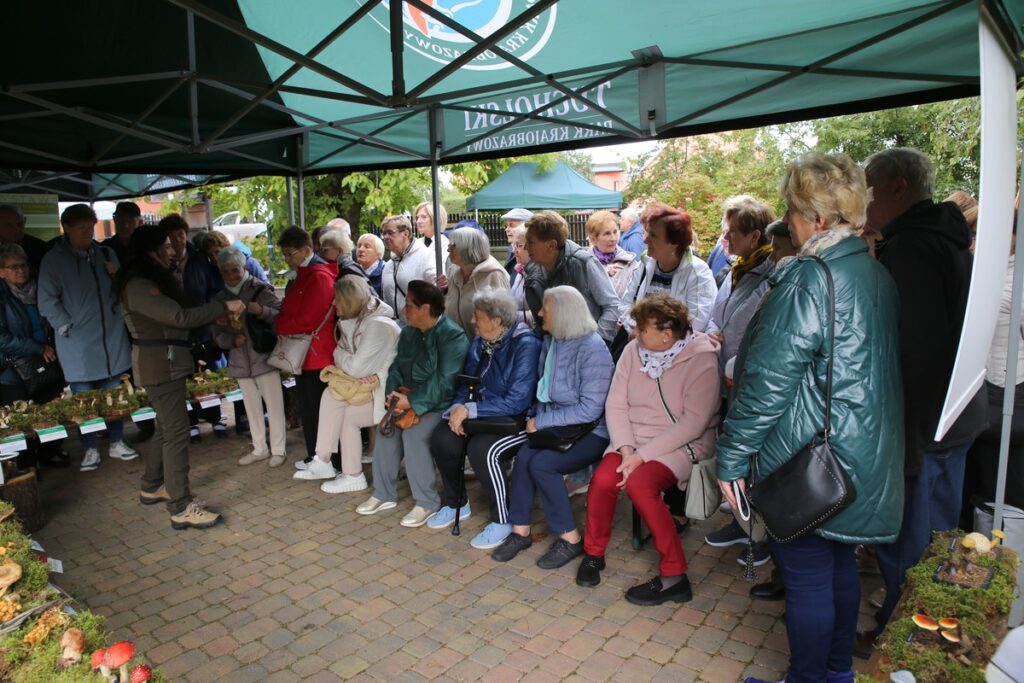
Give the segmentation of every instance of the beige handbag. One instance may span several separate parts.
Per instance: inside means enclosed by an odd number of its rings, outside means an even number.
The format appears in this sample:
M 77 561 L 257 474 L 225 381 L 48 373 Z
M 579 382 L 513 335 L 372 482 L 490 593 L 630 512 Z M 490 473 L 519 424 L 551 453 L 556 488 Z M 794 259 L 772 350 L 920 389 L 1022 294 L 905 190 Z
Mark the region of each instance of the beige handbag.
M 718 485 L 715 470 L 716 459 L 714 457 L 703 460 L 697 460 L 696 451 L 689 442 L 684 446 L 692 465 L 690 476 L 686 489 L 685 512 L 686 517 L 690 519 L 705 520 L 709 518 L 717 511 L 721 501 L 721 492 Z M 660 397 L 666 413 L 674 425 L 677 421 L 669 408 L 662 391 L 660 378 L 656 380 Z
M 310 334 L 278 335 L 277 343 L 267 359 L 267 364 L 296 376 L 302 373 L 302 366 L 310 348 L 313 339 L 317 337 L 322 328 L 330 317 L 333 310 L 333 303 L 328 309 L 320 325 Z

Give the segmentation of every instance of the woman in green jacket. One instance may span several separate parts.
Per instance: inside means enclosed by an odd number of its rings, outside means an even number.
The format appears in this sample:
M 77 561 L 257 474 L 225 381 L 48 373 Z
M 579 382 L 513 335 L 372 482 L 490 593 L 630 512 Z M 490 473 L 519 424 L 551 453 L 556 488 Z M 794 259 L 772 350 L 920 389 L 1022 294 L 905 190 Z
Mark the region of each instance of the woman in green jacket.
M 416 505 L 401 521 L 401 526 L 418 527 L 426 523 L 442 505 L 434 485 L 436 476 L 429 446 L 430 436 L 454 398 L 456 377 L 462 370 L 469 344 L 463 329 L 443 314 L 445 307 L 444 294 L 434 285 L 418 279 L 409 283 L 405 298 L 404 316 L 407 322 L 399 337 L 396 355 L 389 370 L 385 389 L 389 406 L 394 400 L 396 412 L 404 413 L 411 409 L 419 419 L 418 423 L 406 429 L 395 429 L 392 435 L 377 434 L 372 458 L 374 494 L 355 509 L 358 514 L 370 515 L 397 507 L 397 482 L 401 460 L 405 459 L 406 472 Z
M 832 156 L 814 152 L 801 157 L 788 168 L 782 182 L 792 240 L 799 249 L 799 256 L 780 266 L 770 279 L 772 287 L 749 326 L 738 354 L 735 397 L 716 446 L 719 483 L 735 510 L 732 481 L 742 488 L 769 475 L 811 441 L 824 425 L 824 394 L 828 355 L 834 356 L 830 446 L 853 481 L 857 500 L 812 532 L 788 543 L 769 542 L 786 584 L 786 619 L 791 655 L 787 683 L 853 683 L 852 650 L 861 596 L 855 558 L 855 545 L 892 542 L 901 525 L 903 444 L 902 395 L 897 334 L 898 297 L 892 277 L 868 254 L 866 244 L 856 233 L 863 226 L 868 198 L 863 171 L 845 155 Z M 825 271 L 811 256 L 822 259 L 833 275 L 835 294 L 835 344 L 829 345 L 830 305 Z M 756 469 L 750 462 L 757 455 Z

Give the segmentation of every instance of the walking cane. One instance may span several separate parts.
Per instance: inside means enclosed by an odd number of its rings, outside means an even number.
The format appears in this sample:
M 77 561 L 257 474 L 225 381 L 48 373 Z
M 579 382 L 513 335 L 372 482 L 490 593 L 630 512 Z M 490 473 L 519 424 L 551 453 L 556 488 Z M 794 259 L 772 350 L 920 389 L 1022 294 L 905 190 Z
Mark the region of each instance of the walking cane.
M 460 536 L 460 519 L 461 507 L 468 503 L 468 498 L 465 485 L 465 463 L 467 458 L 468 446 L 468 436 L 464 435 L 462 445 L 457 477 L 457 488 L 459 495 L 455 511 L 455 518 L 451 533 L 454 536 Z M 464 375 L 459 375 L 458 380 L 466 385 L 468 389 L 467 403 L 475 400 L 475 392 L 479 377 Z

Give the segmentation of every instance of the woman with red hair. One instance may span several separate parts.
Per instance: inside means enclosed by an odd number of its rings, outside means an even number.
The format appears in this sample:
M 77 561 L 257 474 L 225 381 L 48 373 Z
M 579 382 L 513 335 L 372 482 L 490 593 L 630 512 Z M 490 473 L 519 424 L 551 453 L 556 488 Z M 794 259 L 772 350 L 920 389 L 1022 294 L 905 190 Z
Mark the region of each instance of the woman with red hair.
M 685 304 L 690 314 L 690 322 L 695 331 L 702 332 L 706 329 L 717 293 L 716 283 L 708 265 L 693 254 L 691 247 L 694 237 L 689 213 L 661 203 L 656 203 L 646 208 L 640 219 L 646 228 L 647 255 L 642 268 L 638 269 L 622 300 L 624 304 L 631 305 L 656 292 L 664 292 Z M 627 314 L 619 320 L 629 333 L 634 331 L 635 321 Z

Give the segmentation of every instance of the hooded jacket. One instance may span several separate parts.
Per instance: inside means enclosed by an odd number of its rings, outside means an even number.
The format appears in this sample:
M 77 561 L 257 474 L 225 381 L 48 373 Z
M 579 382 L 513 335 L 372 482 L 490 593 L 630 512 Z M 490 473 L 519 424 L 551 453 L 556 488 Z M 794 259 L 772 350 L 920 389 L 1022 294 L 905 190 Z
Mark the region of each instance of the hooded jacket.
M 669 467 L 684 490 L 692 468 L 690 449 L 699 461 L 713 456 L 720 401 L 719 395 L 718 344 L 707 335 L 695 332 L 658 380 L 651 379 L 642 369 L 637 340 L 631 341 L 625 348 L 616 367 L 606 403 L 606 416 L 610 438 L 609 449 L 618 450 L 624 446 L 632 446 L 644 462 L 655 461 Z
M 900 361 L 905 397 L 906 460 L 904 473 L 909 476 L 919 473 L 923 452 L 946 449 L 972 441 L 987 425 L 986 398 L 979 391 L 941 442 L 935 442 L 934 437 L 951 376 L 965 316 L 973 258 L 969 250 L 971 235 L 961 210 L 954 203 L 935 203 L 929 199 L 917 203 L 882 229 L 883 242 L 875 246 L 878 258 L 896 282 L 900 306 L 899 329 Z
M 833 274 L 836 312 L 830 446 L 852 480 L 857 494 L 853 503 L 814 531 L 830 541 L 871 544 L 892 542 L 901 528 L 903 504 L 903 397 L 899 370 L 898 295 L 895 284 L 884 268 L 868 255 L 865 241 L 851 235 L 817 253 Z M 791 458 L 823 429 L 830 312 L 826 275 L 820 265 L 807 256 L 799 256 L 777 269 L 771 278 L 772 289 L 750 323 L 737 357 L 734 399 L 716 444 L 718 478 L 723 482 L 745 477 L 755 485 Z
M 474 312 L 473 297 L 475 293 L 485 288 L 490 287 L 507 290 L 510 286 L 508 275 L 500 263 L 490 255 L 488 258 L 476 265 L 471 272 L 469 278 L 463 282 L 462 268 L 452 267 L 450 271 L 449 286 L 446 297 L 445 312 L 452 321 L 461 326 L 471 340 L 475 335 L 475 330 L 471 321 Z
M 451 405 L 455 390 L 455 380 L 463 367 L 468 346 L 468 341 L 462 329 L 442 313 L 432 328 L 425 332 L 411 326 L 403 328 L 399 338 L 397 352 L 388 372 L 385 392 L 389 393 L 403 387 L 409 388 L 408 399 L 416 415 L 442 411 Z
M 296 278 L 287 289 L 274 327 L 278 335 L 310 334 L 319 329 L 312 341 L 302 366 L 303 371 L 312 370 L 318 371 L 330 364 L 335 344 L 332 332 L 335 320 L 334 297 L 334 286 L 337 270 L 337 264 L 329 263 L 315 255 L 307 266 L 298 268 Z
M 594 421 L 599 421 L 592 434 L 607 438 L 608 433 L 604 418 L 604 409 L 614 369 L 614 363 L 606 345 L 597 332 L 572 339 L 556 340 L 549 336 L 545 336 L 538 362 L 539 375 L 543 374 L 548 354 L 554 354 L 549 390 L 550 401 L 545 403 L 536 402 L 532 409 L 537 429 L 584 424 Z
M 373 393 L 373 420 L 378 423 L 385 415 L 385 387 L 390 366 L 397 352 L 397 345 L 401 329 L 393 319 L 393 311 L 387 304 L 379 300 L 375 300 L 374 308 L 365 316 L 357 319 L 338 320 L 335 333 L 337 342 L 333 356 L 333 364 L 339 369 L 352 377 L 358 378 L 374 375 L 378 377 L 378 384 Z
M 489 416 L 517 416 L 525 414 L 535 397 L 538 375 L 538 361 L 542 341 L 523 323 L 518 323 L 505 332 L 489 357 L 484 350 L 485 343 L 479 336 L 473 339 L 466 357 L 464 373 L 480 378 L 474 402 L 468 401 L 468 388 L 462 385 L 457 388 L 453 404 L 463 404 L 467 409 L 469 418 Z
M 232 377 L 251 378 L 279 370 L 267 363 L 268 353 L 260 353 L 253 348 L 245 320 L 251 313 L 247 312 L 242 315 L 240 331 L 217 324 L 214 328 L 214 340 L 218 346 L 226 352 L 228 357 L 227 374 Z M 273 287 L 250 276 L 236 296 L 225 288 L 215 296 L 214 300 L 223 302 L 238 299 L 247 304 L 254 301 L 262 305 L 262 312 L 258 315 L 259 319 L 272 324 L 276 319 L 281 309 L 281 300 L 276 297 Z M 246 343 L 240 347 L 234 347 L 233 343 L 236 335 L 246 336 Z
M 94 242 L 84 252 L 78 252 L 70 247 L 66 239 L 61 238 L 43 258 L 38 285 L 38 300 L 39 310 L 56 332 L 56 350 L 67 382 L 89 382 L 113 377 L 130 370 L 132 366 L 131 349 L 120 306 L 114 293 L 113 280 L 107 269 L 108 262 L 116 267 L 118 263 L 112 251 Z
M 599 335 L 607 342 L 613 340 L 618 330 L 617 323 L 622 305 L 603 267 L 590 253 L 571 240 L 567 240 L 551 272 L 538 262 L 532 261 L 525 264 L 524 274 L 525 278 L 524 291 L 539 332 L 541 324 L 540 312 L 545 291 L 553 287 L 566 285 L 574 287 L 584 296 L 593 319 L 597 322 Z

